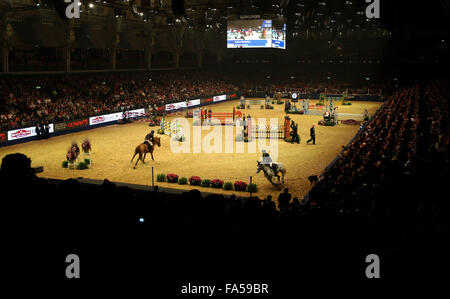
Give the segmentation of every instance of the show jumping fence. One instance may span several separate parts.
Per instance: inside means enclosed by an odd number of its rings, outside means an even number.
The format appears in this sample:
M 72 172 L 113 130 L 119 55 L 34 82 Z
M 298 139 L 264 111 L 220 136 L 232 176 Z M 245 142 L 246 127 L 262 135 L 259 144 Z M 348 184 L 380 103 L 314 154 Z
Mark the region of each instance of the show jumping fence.
M 288 139 L 290 135 L 290 124 L 289 119 L 285 119 L 284 125 L 255 125 L 253 119 L 247 119 L 248 123 L 249 140 L 254 139 Z
M 336 119 L 337 121 L 344 120 L 351 120 L 349 119 L 358 120 L 364 120 L 364 114 L 359 114 L 341 113 L 336 113 Z
M 205 108 L 204 110 L 200 109 L 201 110 L 194 111 L 194 125 L 198 125 L 206 123 L 206 124 L 210 125 L 219 124 L 212 121 L 214 119 L 219 121 L 221 125 L 235 125 L 236 118 L 237 119 L 242 117 L 242 113 L 240 111 L 236 111 L 235 107 L 233 107 L 233 112 L 210 112 Z M 200 119 L 200 124 L 199 122 Z
M 163 131 L 165 135 L 172 136 L 176 136 L 180 131 L 180 129 L 178 124 L 176 121 L 172 121 L 172 122 L 167 121 L 163 118 L 160 123 L 160 129 Z
M 252 105 L 253 106 L 258 106 L 262 109 L 266 109 L 269 104 L 270 106 L 270 98 L 262 99 L 246 99 L 245 97 L 241 97 L 240 102 L 240 109 L 246 109 L 244 108 L 250 109 Z
M 335 100 L 331 99 L 326 99 L 326 101 L 325 105 L 317 104 L 311 104 L 309 103 L 309 99 L 305 99 L 304 101 L 303 99 L 303 110 L 305 115 L 322 115 L 327 112 L 332 112 L 334 108 L 333 101 Z

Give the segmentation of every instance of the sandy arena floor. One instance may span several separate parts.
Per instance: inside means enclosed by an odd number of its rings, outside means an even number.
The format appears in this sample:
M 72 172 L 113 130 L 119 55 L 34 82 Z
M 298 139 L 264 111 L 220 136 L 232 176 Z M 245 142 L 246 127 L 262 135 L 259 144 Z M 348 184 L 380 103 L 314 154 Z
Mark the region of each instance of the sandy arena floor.
M 151 185 L 151 167 L 154 166 L 155 180 L 158 173 L 175 173 L 188 178 L 193 175 L 211 179 L 217 178 L 233 182 L 237 180 L 249 182 L 251 175 L 258 188 L 257 196 L 263 197 L 269 194 L 276 198 L 280 192 L 266 180 L 263 173 L 256 174 L 256 162 L 261 156 L 261 149 L 257 147 L 254 153 L 247 152 L 249 144 L 245 143 L 243 153 L 173 153 L 170 149 L 170 137 L 162 135 L 162 145 L 154 151 L 155 162 L 147 154 L 146 165 L 139 163 L 137 169 L 133 169 L 130 160 L 137 145 L 143 141 L 145 136 L 151 129 L 146 122 L 136 122 L 131 124 L 110 126 L 79 132 L 42 140 L 0 148 L 0 159 L 10 153 L 20 152 L 30 157 L 34 166 L 44 166 L 44 172 L 38 175 L 42 177 L 62 179 L 82 177 L 102 180 L 106 178 L 112 181 Z M 307 177 L 314 174 L 320 174 L 341 150 L 343 145 L 349 142 L 358 130 L 360 126 L 346 125 L 339 125 L 332 127 L 317 126 L 317 122 L 323 117 L 319 116 L 289 115 L 295 122 L 299 122 L 300 144 L 292 144 L 279 140 L 278 145 L 278 161 L 283 163 L 287 170 L 285 185 L 294 196 L 302 197 L 309 191 L 310 185 Z M 62 168 L 61 164 L 72 141 L 82 142 L 85 137 L 90 139 L 93 149 L 91 156 L 93 163 L 92 169 L 82 170 L 71 170 Z M 254 118 L 279 118 L 279 125 L 283 124 L 284 105 L 275 105 L 275 110 L 262 110 L 253 105 L 251 110 L 243 110 L 246 115 L 250 114 Z M 338 106 L 341 113 L 362 113 L 366 108 L 372 116 L 382 103 L 376 102 L 353 102 L 351 106 Z M 214 112 L 231 112 L 233 106 L 238 105 L 239 100 L 207 106 Z M 316 145 L 307 145 L 305 141 L 309 139 L 309 129 L 314 123 L 316 127 Z M 227 194 L 249 194 L 245 192 L 227 191 L 200 187 L 200 191 L 217 192 Z M 157 183 L 159 186 L 186 189 L 194 189 L 188 185 Z M 208 134 L 209 130 L 203 130 L 202 137 Z M 225 135 L 221 146 L 225 150 Z M 192 119 L 188 120 L 192 125 Z

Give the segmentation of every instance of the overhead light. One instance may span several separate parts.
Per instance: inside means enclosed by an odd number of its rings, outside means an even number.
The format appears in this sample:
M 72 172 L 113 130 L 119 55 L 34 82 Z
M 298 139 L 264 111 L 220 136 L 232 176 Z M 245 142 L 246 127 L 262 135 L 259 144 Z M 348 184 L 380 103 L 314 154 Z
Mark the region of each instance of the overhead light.
M 89 5 L 89 8 L 93 8 L 94 6 L 94 4 L 93 3 L 89 3 L 88 7 Z

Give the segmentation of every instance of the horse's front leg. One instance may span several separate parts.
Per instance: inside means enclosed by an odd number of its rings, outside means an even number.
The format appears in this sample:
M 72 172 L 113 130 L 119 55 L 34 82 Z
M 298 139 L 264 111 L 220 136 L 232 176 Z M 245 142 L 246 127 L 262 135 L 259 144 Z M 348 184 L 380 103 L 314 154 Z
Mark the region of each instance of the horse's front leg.
M 144 156 L 142 162 L 145 164 L 146 153 L 144 153 Z
M 151 156 L 153 161 L 154 161 L 153 152 L 151 152 Z
M 275 175 L 278 179 L 278 183 L 280 181 L 280 177 L 277 173 L 277 175 Z
M 284 173 L 282 171 L 282 183 L 284 184 L 285 183 L 284 178 Z

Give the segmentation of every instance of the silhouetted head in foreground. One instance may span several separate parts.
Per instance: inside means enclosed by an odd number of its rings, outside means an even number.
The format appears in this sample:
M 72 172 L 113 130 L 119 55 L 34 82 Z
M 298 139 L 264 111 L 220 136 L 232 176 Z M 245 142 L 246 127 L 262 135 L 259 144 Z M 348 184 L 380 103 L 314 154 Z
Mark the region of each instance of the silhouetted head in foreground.
M 12 154 L 9 154 L 3 158 L 0 171 L 0 177 L 3 183 L 8 182 L 12 182 L 19 183 L 25 181 L 23 180 L 28 180 L 34 177 L 34 173 L 31 167 L 31 159 L 25 155 L 20 153 L 16 153 Z

